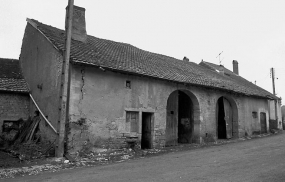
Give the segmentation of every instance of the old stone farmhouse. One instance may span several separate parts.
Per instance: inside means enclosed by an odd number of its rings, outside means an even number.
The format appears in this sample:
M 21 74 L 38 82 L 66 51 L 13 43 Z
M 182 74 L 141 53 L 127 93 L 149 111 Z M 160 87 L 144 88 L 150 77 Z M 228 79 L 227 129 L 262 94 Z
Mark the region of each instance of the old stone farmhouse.
M 221 66 L 213 65 L 207 62 L 202 62 L 198 65 L 186 59 L 181 60 L 167 56 L 146 51 L 129 44 L 102 39 L 86 34 L 84 8 L 74 7 L 74 34 L 71 45 L 70 74 L 68 113 L 69 119 L 66 136 L 67 149 L 71 153 L 76 152 L 87 146 L 91 148 L 119 148 L 124 146 L 128 141 L 137 140 L 142 149 L 175 145 L 182 143 L 196 143 L 248 136 L 257 133 L 264 133 L 269 131 L 269 100 L 279 99 L 267 91 L 255 85 L 238 75 L 238 62 L 234 61 L 234 73 Z M 23 74 L 29 86 L 31 93 L 41 109 L 51 123 L 57 128 L 59 119 L 59 106 L 63 57 L 65 40 L 65 31 L 53 27 L 28 18 L 21 50 L 20 61 Z M 56 134 L 50 132 L 50 138 Z
M 0 127 L 0 136 L 3 132 L 7 133 L 15 131 L 19 128 L 19 119 L 26 120 L 29 116 L 30 101 L 29 96 L 29 91 L 26 83 L 21 73 L 19 62 L 19 60 L 11 59 L 0 58 Z

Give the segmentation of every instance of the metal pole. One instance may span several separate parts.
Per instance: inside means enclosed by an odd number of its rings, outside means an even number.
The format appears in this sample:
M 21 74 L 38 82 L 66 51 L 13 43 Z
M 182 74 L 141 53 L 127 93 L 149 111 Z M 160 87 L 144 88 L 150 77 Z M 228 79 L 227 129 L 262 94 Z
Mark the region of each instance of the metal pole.
M 69 97 L 68 93 L 69 85 L 69 68 L 70 52 L 71 40 L 72 28 L 73 10 L 74 0 L 68 0 L 67 24 L 65 28 L 66 30 L 65 51 L 64 58 L 62 68 L 62 74 L 61 91 L 60 102 L 59 115 L 58 132 L 59 134 L 57 140 L 56 156 L 59 157 L 63 157 L 64 153 L 65 136 L 66 128 L 66 124 L 68 121 L 68 101 Z

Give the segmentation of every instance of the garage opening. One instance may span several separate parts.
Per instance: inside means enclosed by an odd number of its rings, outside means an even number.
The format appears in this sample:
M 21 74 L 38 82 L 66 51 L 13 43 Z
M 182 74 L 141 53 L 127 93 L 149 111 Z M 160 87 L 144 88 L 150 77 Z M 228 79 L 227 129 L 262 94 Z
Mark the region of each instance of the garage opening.
M 192 141 L 193 123 L 193 104 L 189 96 L 183 92 L 179 90 L 178 95 L 179 93 L 178 98 L 178 143 L 191 143 Z
M 221 97 L 218 101 L 218 139 L 226 139 L 227 134 L 226 131 L 226 123 L 224 119 L 225 116 L 224 109 L 223 99 Z
M 222 97 L 221 96 L 218 100 L 217 105 L 217 114 L 218 112 L 217 121 L 217 125 L 218 139 L 229 139 L 233 137 L 233 111 L 230 103 L 226 98 Z
M 141 142 L 141 149 L 151 149 L 152 147 L 152 130 L 152 126 L 151 128 L 153 121 L 153 113 L 146 112 L 142 112 L 142 121 Z
M 171 146 L 176 145 L 179 143 L 192 143 L 193 136 L 194 130 L 194 110 L 193 103 L 190 97 L 185 92 L 177 90 L 170 94 L 170 95 L 167 102 L 167 111 L 166 132 L 166 146 Z

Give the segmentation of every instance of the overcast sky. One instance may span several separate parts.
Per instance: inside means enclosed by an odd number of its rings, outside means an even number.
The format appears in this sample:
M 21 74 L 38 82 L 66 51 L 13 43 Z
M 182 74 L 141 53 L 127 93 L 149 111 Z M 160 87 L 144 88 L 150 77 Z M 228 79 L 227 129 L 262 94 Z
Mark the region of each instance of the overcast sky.
M 222 52 L 220 59 L 222 64 L 232 71 L 232 60 L 237 60 L 239 64 L 239 70 L 241 76 L 267 90 L 272 92 L 272 81 L 270 77 L 270 68 L 275 68 L 276 76 L 276 93 L 283 98 L 283 105 L 285 97 L 285 0 L 194 0 L 97 0 L 75 0 L 75 4 L 86 9 L 87 34 L 97 37 L 115 41 L 128 43 L 145 50 L 166 55 L 180 59 L 186 56 L 193 62 L 198 63 L 202 60 L 219 64 L 218 54 Z M 32 18 L 49 25 L 63 29 L 65 18 L 65 9 L 69 0 L 1 0 L 0 9 L 0 58 L 19 58 L 22 41 L 26 24 L 26 18 Z

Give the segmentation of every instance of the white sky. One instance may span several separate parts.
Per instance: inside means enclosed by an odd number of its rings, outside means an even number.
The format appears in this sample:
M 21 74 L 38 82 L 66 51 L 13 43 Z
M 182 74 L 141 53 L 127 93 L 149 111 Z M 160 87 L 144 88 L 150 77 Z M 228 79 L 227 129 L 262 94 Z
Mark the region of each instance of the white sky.
M 276 93 L 283 98 L 283 104 L 285 97 L 285 0 L 182 0 L 83 0 L 75 0 L 75 5 L 86 8 L 87 33 L 96 37 L 128 43 L 145 50 L 166 55 L 180 59 L 186 56 L 193 62 L 198 63 L 202 60 L 219 64 L 218 54 L 223 51 L 220 57 L 224 66 L 232 71 L 232 60 L 238 60 L 240 75 L 252 82 L 256 80 L 258 85 L 272 93 L 272 81 L 270 77 L 270 68 L 274 66 L 276 73 Z M 32 18 L 49 25 L 63 29 L 65 18 L 65 9 L 69 0 L 0 0 L 0 58 L 19 58 L 20 51 L 26 23 L 26 18 Z

